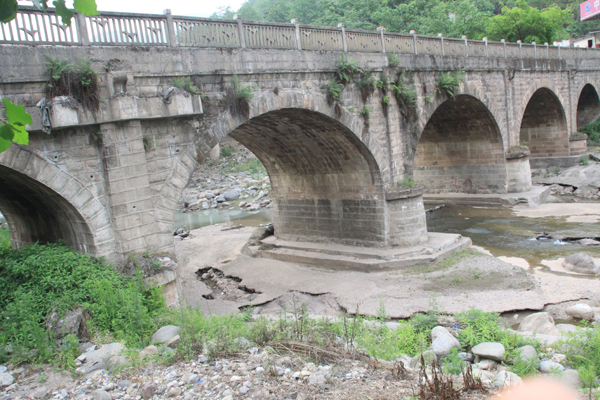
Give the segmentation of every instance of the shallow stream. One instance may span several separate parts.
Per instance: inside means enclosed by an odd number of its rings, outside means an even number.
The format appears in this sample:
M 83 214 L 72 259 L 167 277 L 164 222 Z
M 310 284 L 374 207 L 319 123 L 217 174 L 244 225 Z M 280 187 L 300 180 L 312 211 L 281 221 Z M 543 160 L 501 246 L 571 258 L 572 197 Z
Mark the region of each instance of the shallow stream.
M 457 233 L 472 239 L 473 243 L 486 249 L 496 256 L 519 257 L 528 261 L 531 267 L 541 266 L 541 260 L 550 260 L 566 256 L 575 252 L 584 250 L 594 257 L 600 257 L 600 246 L 583 246 L 577 243 L 560 241 L 560 239 L 571 237 L 600 237 L 600 224 L 593 222 L 567 222 L 565 217 L 532 218 L 515 216 L 510 209 L 467 207 L 445 207 L 433 212 L 427 213 L 428 230 L 434 232 Z M 229 225 L 256 226 L 272 221 L 272 209 L 264 208 L 258 211 L 250 212 L 243 210 L 204 210 L 186 213 L 177 213 L 175 217 L 175 226 L 188 230 L 219 223 Z M 553 238 L 535 240 L 544 233 Z

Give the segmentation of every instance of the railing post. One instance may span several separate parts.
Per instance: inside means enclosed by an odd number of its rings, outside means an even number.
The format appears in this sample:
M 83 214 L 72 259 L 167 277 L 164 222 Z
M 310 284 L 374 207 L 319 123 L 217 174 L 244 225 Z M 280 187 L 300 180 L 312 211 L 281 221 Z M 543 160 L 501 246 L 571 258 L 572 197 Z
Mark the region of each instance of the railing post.
M 418 54 L 417 47 L 416 31 L 411 29 L 409 33 L 413 36 L 413 52 L 414 54 Z
M 488 39 L 489 38 L 485 37 L 482 39 L 485 44 L 485 48 L 486 56 L 487 57 L 489 58 L 488 41 Z
M 441 42 L 441 52 L 442 56 L 445 56 L 444 43 L 443 33 L 438 33 L 438 37 L 440 38 Z
M 347 52 L 347 42 L 346 38 L 345 27 L 343 23 L 339 23 L 338 26 L 338 28 L 340 28 L 342 32 L 342 38 L 343 52 Z
M 384 32 L 385 28 L 381 26 L 376 29 L 380 32 L 381 42 L 382 53 L 386 53 L 385 47 L 384 36 Z
M 241 17 L 239 14 L 234 14 L 233 19 L 237 21 L 238 30 L 238 34 L 240 46 L 242 48 L 246 48 L 245 39 L 243 28 L 243 25 Z
M 562 59 L 561 50 L 562 45 L 561 47 L 559 44 L 558 49 L 558 59 Z
M 467 57 L 469 56 L 468 45 L 468 41 L 466 36 L 464 34 L 461 38 L 464 40 L 465 44 L 465 56 Z
M 76 19 L 77 29 L 81 44 L 81 45 L 86 46 L 90 45 L 90 44 L 87 27 L 84 15 L 78 12 L 75 13 Z
M 547 42 L 545 42 L 546 52 L 546 57 L 544 58 L 550 59 L 549 54 L 549 43 Z
M 517 40 L 517 42 L 519 45 L 519 58 L 522 59 L 522 44 L 521 40 Z
M 506 44 L 505 39 L 501 39 L 501 41 L 503 45 L 504 58 L 507 58 L 506 51 Z
M 532 41 L 532 43 L 534 47 L 534 59 L 537 59 L 537 45 L 535 41 Z
M 177 39 L 176 38 L 173 20 L 171 12 L 171 9 L 166 9 L 162 12 L 165 14 L 166 18 L 166 29 L 167 43 L 169 47 L 178 47 Z
M 297 44 L 297 48 L 298 50 L 302 50 L 300 32 L 299 23 L 298 19 L 295 18 L 291 20 L 291 23 L 294 24 L 295 28 L 295 33 Z

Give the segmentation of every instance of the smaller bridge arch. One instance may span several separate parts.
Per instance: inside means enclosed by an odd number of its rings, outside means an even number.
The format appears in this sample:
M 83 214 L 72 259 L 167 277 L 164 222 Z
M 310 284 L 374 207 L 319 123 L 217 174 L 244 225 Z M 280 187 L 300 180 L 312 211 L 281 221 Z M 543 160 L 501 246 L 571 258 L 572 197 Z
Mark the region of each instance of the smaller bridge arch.
M 0 158 L 0 186 L 7 189 L 0 192 L 0 210 L 5 216 L 9 225 L 13 247 L 19 247 L 34 242 L 47 243 L 62 242 L 78 251 L 92 255 L 107 254 L 107 249 L 113 241 L 110 234 L 110 221 L 106 210 L 89 189 L 72 176 L 38 154 L 13 144 Z M 105 243 L 98 245 L 102 238 L 106 238 Z
M 528 146 L 531 153 L 531 157 L 546 157 L 569 156 L 569 136 L 567 116 L 561 100 L 555 92 L 547 87 L 540 87 L 529 97 L 525 107 L 521 121 L 519 135 L 519 144 Z
M 577 105 L 577 114 L 576 118 L 578 131 L 584 127 L 600 118 L 600 97 L 597 89 L 594 84 L 587 82 L 583 86 L 579 92 L 579 95 Z
M 452 99 L 448 99 L 438 106 L 423 129 L 414 158 L 414 179 L 421 183 L 432 193 L 503 193 L 507 191 L 506 163 L 502 135 L 493 115 L 483 102 L 471 95 L 461 94 Z

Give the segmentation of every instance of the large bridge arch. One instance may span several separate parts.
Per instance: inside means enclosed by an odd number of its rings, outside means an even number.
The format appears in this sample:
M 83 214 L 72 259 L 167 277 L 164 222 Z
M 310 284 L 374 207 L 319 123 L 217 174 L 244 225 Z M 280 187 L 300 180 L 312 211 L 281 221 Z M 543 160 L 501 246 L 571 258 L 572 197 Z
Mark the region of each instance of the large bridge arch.
M 521 118 L 519 132 L 519 144 L 528 146 L 530 150 L 532 158 L 541 157 L 569 156 L 569 140 L 568 115 L 565 111 L 564 104 L 559 95 L 555 91 L 548 87 L 535 85 L 536 89 L 524 98 L 524 110 Z
M 0 156 L 0 187 L 5 188 L 0 193 L 0 210 L 5 216 L 9 225 L 13 247 L 17 247 L 36 242 L 47 243 L 62 242 L 78 251 L 84 252 L 94 256 L 114 252 L 114 240 L 110 232 L 110 219 L 108 211 L 94 195 L 90 189 L 73 176 L 42 156 L 23 147 L 14 144 Z
M 414 158 L 413 178 L 425 186 L 428 191 L 434 193 L 505 193 L 507 189 L 507 178 L 505 154 L 502 135 L 493 115 L 482 101 L 471 95 L 462 94 L 441 103 L 432 114 L 422 131 Z
M 422 204 L 404 211 L 403 217 L 414 217 L 414 221 L 399 233 L 390 235 L 390 218 L 386 217 L 387 207 L 383 170 L 388 169 L 388 161 L 381 143 L 368 135 L 362 135 L 365 121 L 344 109 L 336 115 L 333 107 L 327 104 L 325 96 L 298 90 L 291 90 L 277 95 L 261 95 L 251 100 L 250 118 L 232 114 L 228 109 L 219 114 L 205 131 L 201 132 L 195 145 L 187 149 L 173 172 L 178 178 L 170 179 L 161 194 L 157 213 L 167 241 L 171 232 L 172 214 L 169 210 L 183 189 L 196 161 L 203 158 L 207 149 L 229 135 L 244 145 L 260 159 L 269 173 L 273 190 L 276 231 L 278 237 L 291 240 L 328 241 L 344 244 L 379 247 L 422 243 L 426 241 L 426 228 Z
M 576 118 L 578 131 L 584 127 L 600 118 L 600 98 L 597 87 L 592 82 L 585 82 L 578 92 L 579 96 L 577 101 Z

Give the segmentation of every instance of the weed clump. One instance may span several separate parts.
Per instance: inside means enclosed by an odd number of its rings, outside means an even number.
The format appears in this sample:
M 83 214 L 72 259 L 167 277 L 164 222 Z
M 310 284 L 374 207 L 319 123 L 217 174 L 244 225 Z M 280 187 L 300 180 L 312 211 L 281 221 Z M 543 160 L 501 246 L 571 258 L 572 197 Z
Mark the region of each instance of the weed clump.
M 459 69 L 451 72 L 446 72 L 442 73 L 438 79 L 437 86 L 439 91 L 446 94 L 454 99 L 459 89 L 461 83 L 463 83 L 465 78 L 465 73 L 463 70 Z
M 100 104 L 99 97 L 98 76 L 91 66 L 91 62 L 82 58 L 79 65 L 72 64 L 66 59 L 53 58 L 47 55 L 47 59 L 46 64 L 49 80 L 46 86 L 46 91 L 47 97 L 51 99 L 56 97 L 63 96 L 73 97 L 82 104 L 83 108 L 95 112 L 99 110 Z
M 232 113 L 238 116 L 242 116 L 249 119 L 250 113 L 250 107 L 249 100 L 253 98 L 256 87 L 252 84 L 244 86 L 240 85 L 237 75 L 234 75 L 232 82 L 232 89 L 228 93 L 227 99 L 230 105 Z
M 341 93 L 344 87 L 344 85 L 334 78 L 334 79 L 328 82 L 327 87 L 327 101 L 329 105 L 331 105 L 335 102 L 339 101 L 341 96 Z
M 412 188 L 418 185 L 418 183 L 410 176 L 405 176 L 402 181 L 400 181 L 398 182 L 398 186 L 402 188 Z
M 189 94 L 196 95 L 200 94 L 199 90 L 195 87 L 191 79 L 191 77 L 187 76 L 189 77 L 178 77 L 170 79 L 170 82 L 173 87 L 183 90 L 189 93 Z
M 363 70 L 357 66 L 356 62 L 350 61 L 347 60 L 347 56 L 343 53 L 340 58 L 337 71 L 336 70 L 337 79 L 340 83 L 345 84 L 353 80 L 355 75 L 358 73 L 363 73 Z
M 360 75 L 362 76 L 360 78 L 356 84 L 360 92 L 363 103 L 366 103 L 368 97 L 375 91 L 377 80 L 373 74 L 372 76 L 370 70 Z

